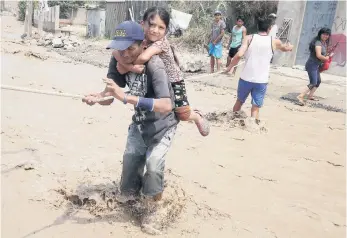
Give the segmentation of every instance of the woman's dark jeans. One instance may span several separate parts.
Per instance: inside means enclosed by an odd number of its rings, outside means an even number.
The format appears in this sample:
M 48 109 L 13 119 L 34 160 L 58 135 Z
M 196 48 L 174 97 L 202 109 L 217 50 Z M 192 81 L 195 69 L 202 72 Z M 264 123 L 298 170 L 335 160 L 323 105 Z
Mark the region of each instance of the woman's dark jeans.
M 310 59 L 309 58 L 305 65 L 305 68 L 307 72 L 309 77 L 310 83 L 307 85 L 310 90 L 315 87 L 318 88 L 321 82 L 321 79 L 319 69 L 320 63 L 318 63 Z

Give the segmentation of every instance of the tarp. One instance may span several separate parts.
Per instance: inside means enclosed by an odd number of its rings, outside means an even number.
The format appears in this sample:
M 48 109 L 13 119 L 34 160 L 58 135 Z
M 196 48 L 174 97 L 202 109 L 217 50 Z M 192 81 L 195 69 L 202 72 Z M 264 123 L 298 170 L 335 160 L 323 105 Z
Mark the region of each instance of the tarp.
M 172 20 L 171 18 L 172 24 L 173 24 L 175 28 L 180 28 L 178 29 L 186 30 L 188 27 L 191 20 L 192 16 L 193 15 L 189 14 L 173 9 L 171 9 L 171 14 Z

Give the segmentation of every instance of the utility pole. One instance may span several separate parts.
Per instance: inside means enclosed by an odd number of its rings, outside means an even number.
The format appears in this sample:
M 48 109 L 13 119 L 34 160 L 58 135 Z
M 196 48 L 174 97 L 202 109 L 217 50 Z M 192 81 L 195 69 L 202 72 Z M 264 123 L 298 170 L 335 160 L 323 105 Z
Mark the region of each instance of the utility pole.
M 27 1 L 27 2 L 25 18 L 24 27 L 24 36 L 25 34 L 30 37 L 32 36 L 32 24 L 33 6 L 33 2 L 30 0 Z
M 39 0 L 38 17 L 38 32 L 41 37 L 43 34 L 43 27 L 44 17 L 44 13 L 48 11 L 47 1 L 41 0 Z
M 1 2 L 0 8 L 1 13 L 3 11 L 5 11 L 5 0 L 1 0 L 1 1 L 0 4 Z
M 38 33 L 41 37 L 43 34 L 43 26 L 44 14 L 43 9 L 41 9 L 39 10 L 39 14 L 38 29 Z

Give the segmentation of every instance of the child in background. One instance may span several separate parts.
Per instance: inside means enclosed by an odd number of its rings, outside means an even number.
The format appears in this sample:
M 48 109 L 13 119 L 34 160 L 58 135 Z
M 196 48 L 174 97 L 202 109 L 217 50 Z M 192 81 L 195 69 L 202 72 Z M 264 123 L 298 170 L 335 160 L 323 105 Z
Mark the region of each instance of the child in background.
M 226 67 L 228 67 L 231 61 L 237 53 L 239 49 L 241 46 L 243 39 L 245 39 L 247 34 L 247 30 L 245 26 L 244 28 L 244 21 L 243 17 L 239 16 L 237 19 L 236 25 L 232 28 L 232 32 L 229 43 L 229 52 L 227 60 L 227 64 Z M 234 67 L 234 69 L 232 75 L 233 76 L 235 76 L 235 72 L 236 74 L 237 67 Z
M 222 40 L 222 39 L 224 35 L 226 26 L 225 22 L 221 19 L 221 11 L 216 10 L 214 14 L 214 20 L 211 26 L 211 29 L 210 42 L 208 46 L 210 59 L 211 73 L 214 73 L 215 63 L 217 64 L 217 71 L 220 71 L 222 54 L 223 49 Z

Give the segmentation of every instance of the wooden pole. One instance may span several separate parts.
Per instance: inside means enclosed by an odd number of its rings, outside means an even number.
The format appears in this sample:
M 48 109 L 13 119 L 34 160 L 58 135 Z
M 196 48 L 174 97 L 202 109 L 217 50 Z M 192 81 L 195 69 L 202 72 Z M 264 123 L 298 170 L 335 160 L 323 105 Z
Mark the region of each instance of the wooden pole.
M 1 85 L 1 89 L 24 92 L 41 94 L 48 95 L 65 97 L 74 98 L 84 98 L 84 95 L 77 94 L 61 93 L 49 91 L 39 90 L 35 89 L 25 88 L 7 85 Z M 192 80 L 197 79 L 202 77 L 207 76 L 211 77 L 216 75 L 220 75 L 225 74 L 222 72 L 214 72 L 216 73 L 208 74 L 201 74 L 185 78 L 188 80 Z M 108 97 L 101 98 L 97 101 L 100 101 L 98 102 L 108 100 L 114 98 L 111 96 L 106 96 Z M 234 66 L 235 67 L 237 67 L 245 63 L 245 61 L 243 61 Z
M 25 16 L 24 29 L 24 34 L 27 34 L 30 38 L 32 35 L 32 22 L 33 6 L 33 2 L 29 0 L 28 2 L 27 0 L 26 12 Z
M 49 91 L 39 90 L 27 88 L 18 87 L 6 85 L 1 85 L 1 88 L 7 90 L 19 91 L 24 92 L 42 94 L 56 96 L 66 97 L 73 98 L 84 98 L 84 95 L 72 94 L 65 93 L 61 93 Z M 98 99 L 98 102 L 104 101 L 115 98 L 111 96 L 108 96 L 103 98 Z
M 28 32 L 28 21 L 29 7 L 29 3 L 27 0 L 26 5 L 25 15 L 24 26 L 24 34 L 27 34 Z
M 28 34 L 31 38 L 32 34 L 32 29 L 33 13 L 33 1 L 30 1 L 29 6 L 29 11 L 28 24 L 29 28 L 28 26 Z
M 1 0 L 1 5 L 0 9 L 1 7 L 1 12 L 4 11 L 5 11 L 5 0 Z
M 39 12 L 39 17 L 38 26 L 38 30 L 39 36 L 42 36 L 43 34 L 43 28 L 44 14 L 43 9 L 40 9 Z

